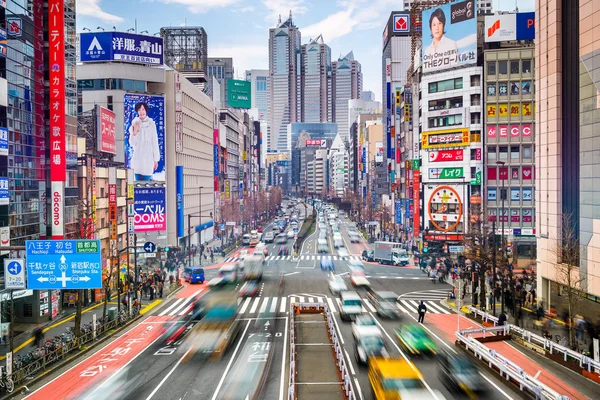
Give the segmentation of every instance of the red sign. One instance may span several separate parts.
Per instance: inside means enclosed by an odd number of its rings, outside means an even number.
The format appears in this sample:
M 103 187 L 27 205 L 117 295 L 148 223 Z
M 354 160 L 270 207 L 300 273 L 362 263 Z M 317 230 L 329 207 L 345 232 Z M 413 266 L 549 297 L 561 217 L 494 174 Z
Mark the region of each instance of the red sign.
M 98 107 L 98 126 L 97 130 L 98 136 L 98 149 L 103 152 L 114 154 L 117 154 L 116 145 L 116 135 L 115 133 L 116 127 L 115 123 L 116 119 L 115 113 L 103 107 Z
M 478 148 L 477 150 L 476 148 L 475 156 L 475 160 L 482 160 L 482 149 Z
M 499 180 L 508 180 L 508 167 L 500 167 L 499 170 Z
M 531 136 L 532 132 L 532 125 L 530 124 L 523 124 L 521 129 L 522 135 L 522 136 L 527 137 Z
M 48 0 L 48 33 L 49 81 L 49 108 L 50 168 L 50 177 L 51 181 L 62 182 L 66 181 L 66 142 L 65 119 L 65 73 L 64 69 L 65 63 L 64 16 L 64 0 Z
M 414 184 L 413 182 L 414 192 L 413 191 L 414 196 L 413 202 L 414 206 L 414 213 L 410 214 L 414 216 L 413 221 L 413 236 L 420 236 L 420 173 L 417 169 L 413 173 Z
M 533 173 L 532 172 L 532 167 L 522 167 L 522 179 L 525 180 L 531 180 L 532 178 Z
M 496 126 L 489 126 L 488 129 L 488 138 L 496 138 Z
M 438 234 L 434 235 L 425 235 L 425 240 L 441 241 L 452 240 L 456 241 L 461 240 L 463 240 L 463 235 L 449 234 L 451 235 L 443 235 Z
M 319 140 L 306 140 L 305 142 L 305 146 L 309 146 L 324 147 L 325 141 Z
M 508 135 L 508 126 L 506 125 L 500 125 L 498 128 L 499 132 L 499 136 L 502 137 L 507 137 Z
M 429 152 L 429 162 L 441 162 L 464 161 L 464 149 L 459 149 L 457 150 L 447 150 L 433 151 Z
M 395 32 L 398 32 L 396 31 L 402 32 L 407 31 L 408 27 L 408 16 L 402 15 L 396 17 L 395 24 Z

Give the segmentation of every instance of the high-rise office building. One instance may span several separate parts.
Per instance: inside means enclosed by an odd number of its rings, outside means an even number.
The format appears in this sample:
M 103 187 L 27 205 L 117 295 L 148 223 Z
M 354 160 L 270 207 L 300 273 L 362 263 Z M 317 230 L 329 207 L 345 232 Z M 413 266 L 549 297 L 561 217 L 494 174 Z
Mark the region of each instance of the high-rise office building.
M 362 91 L 362 77 L 361 64 L 355 59 L 352 51 L 343 57 L 332 63 L 332 83 L 331 83 L 333 95 L 333 112 L 334 120 L 338 125 L 338 131 L 341 137 L 342 141 L 347 141 L 349 136 L 350 123 L 348 123 L 349 107 L 349 100 L 354 99 L 359 99 Z
M 324 41 L 321 34 L 317 38 L 308 40 L 310 42 L 302 46 L 302 60 L 300 80 L 301 96 L 301 118 L 302 122 L 311 123 L 328 122 L 332 119 L 331 98 L 332 94 L 331 89 L 332 64 L 331 61 L 331 49 Z
M 206 71 L 208 53 L 207 48 L 207 35 L 205 30 L 201 27 L 165 27 L 160 29 L 160 34 L 164 41 L 164 64 L 178 71 L 191 82 L 196 86 L 204 90 L 207 83 L 207 69 Z M 210 87 L 210 80 L 208 84 Z
M 293 24 L 291 12 L 289 17 L 284 23 L 279 20 L 277 27 L 269 29 L 269 49 L 268 114 L 267 151 L 290 152 L 291 148 L 291 141 L 287 134 L 287 128 L 288 124 L 299 121 L 300 99 L 299 87 L 301 63 L 301 34 L 298 28 Z
M 247 81 L 251 82 L 251 101 L 252 107 L 258 110 L 258 121 L 268 121 L 268 86 L 267 84 L 269 76 L 269 70 L 252 69 L 246 71 L 245 76 Z
M 220 86 L 220 107 L 228 107 L 227 101 L 228 97 L 228 80 L 234 77 L 233 58 L 215 58 L 209 57 L 207 60 L 207 75 L 209 78 L 214 77 L 218 82 Z

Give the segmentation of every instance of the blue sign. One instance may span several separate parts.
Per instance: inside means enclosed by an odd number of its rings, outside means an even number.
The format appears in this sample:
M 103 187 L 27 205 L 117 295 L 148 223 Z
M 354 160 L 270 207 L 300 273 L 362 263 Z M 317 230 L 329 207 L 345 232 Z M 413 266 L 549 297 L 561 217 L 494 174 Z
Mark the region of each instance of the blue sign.
M 180 238 L 185 236 L 184 229 L 184 192 L 183 188 L 184 184 L 183 170 L 183 166 L 176 166 L 176 205 L 177 209 L 176 218 L 176 222 L 177 236 Z
M 516 40 L 535 40 L 535 12 L 529 12 L 525 13 L 516 13 Z
M 220 145 L 218 144 L 214 144 L 213 147 L 214 171 L 214 177 L 218 177 L 219 175 L 219 162 L 220 164 L 219 157 L 219 149 Z
M 387 98 L 386 107 L 386 138 L 387 150 L 386 154 L 388 159 L 392 159 L 391 129 L 391 122 L 392 124 L 391 115 L 392 104 L 391 89 L 391 82 L 386 82 L 386 94 Z
M 9 129 L 0 127 L 0 155 L 8 155 L 8 130 Z
M 155 243 L 151 242 L 146 242 L 143 247 L 144 251 L 148 253 L 153 253 L 156 251 L 156 247 Z
M 27 240 L 26 245 L 27 275 L 28 289 L 39 290 L 68 289 L 97 289 L 102 288 L 102 265 L 100 240 Z
M 120 61 L 134 63 L 157 65 L 163 65 L 163 40 L 161 37 L 119 32 L 106 32 L 80 33 L 80 52 L 81 62 L 97 62 Z
M 26 283 L 24 265 L 25 260 L 21 259 L 4 259 L 5 285 L 5 289 L 26 289 Z
M 5 177 L 0 177 L 0 205 L 8 205 L 9 203 L 9 178 Z
M 395 209 L 396 217 L 396 224 L 400 225 L 401 223 L 402 225 L 402 204 L 400 200 L 396 200 L 396 205 Z
M 195 227 L 195 231 L 198 232 L 202 231 L 211 227 L 214 225 L 213 221 L 209 221 Z
M 0 28 L 0 56 L 5 57 L 6 57 L 7 53 L 7 35 L 6 30 Z
M 286 160 L 277 160 L 276 163 L 279 166 L 284 166 L 284 167 L 288 166 L 288 161 Z

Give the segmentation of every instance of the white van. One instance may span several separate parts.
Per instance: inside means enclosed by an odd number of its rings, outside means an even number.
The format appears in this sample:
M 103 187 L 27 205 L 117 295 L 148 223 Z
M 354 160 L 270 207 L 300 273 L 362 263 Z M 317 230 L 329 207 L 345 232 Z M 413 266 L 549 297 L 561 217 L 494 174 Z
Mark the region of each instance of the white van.
M 329 247 L 326 239 L 320 238 L 319 238 L 317 243 L 319 253 L 326 253 L 329 251 Z
M 335 248 L 344 247 L 344 243 L 341 235 L 339 232 L 335 232 L 333 236 L 334 244 L 334 246 Z
M 361 299 L 357 292 L 353 291 L 345 291 L 341 293 L 340 317 L 344 320 L 353 320 L 362 313 L 362 304 Z

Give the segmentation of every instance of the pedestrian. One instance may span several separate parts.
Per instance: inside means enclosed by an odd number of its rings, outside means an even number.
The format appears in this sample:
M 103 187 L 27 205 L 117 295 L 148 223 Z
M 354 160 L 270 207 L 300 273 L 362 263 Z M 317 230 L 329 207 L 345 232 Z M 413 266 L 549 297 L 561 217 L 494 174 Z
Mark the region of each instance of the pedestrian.
M 420 323 L 424 323 L 424 318 L 426 311 L 427 313 L 427 308 L 422 299 L 418 307 L 418 322 Z
M 37 326 L 34 330 L 32 336 L 34 340 L 34 348 L 38 348 L 42 347 L 44 339 L 44 334 L 42 326 Z
M 521 306 L 517 307 L 515 315 L 515 324 L 519 327 L 521 327 L 522 311 Z
M 498 326 L 504 326 L 507 320 L 507 317 L 505 313 L 503 312 L 502 311 L 498 318 Z

